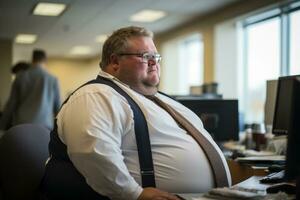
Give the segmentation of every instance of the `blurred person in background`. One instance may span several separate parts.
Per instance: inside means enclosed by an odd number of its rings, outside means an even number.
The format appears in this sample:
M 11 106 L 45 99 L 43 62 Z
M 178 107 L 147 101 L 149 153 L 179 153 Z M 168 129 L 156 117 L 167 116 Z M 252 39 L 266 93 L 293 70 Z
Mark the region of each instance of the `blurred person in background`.
M 26 62 L 22 61 L 20 62 L 19 62 L 13 66 L 12 66 L 11 70 L 12 76 L 13 81 L 18 73 L 28 69 L 30 66 L 30 64 Z M 1 120 L 2 112 L 2 107 L 0 104 L 0 118 Z
M 22 72 L 30 68 L 30 64 L 26 62 L 22 61 L 23 62 L 19 62 L 12 67 L 11 72 L 13 75 L 16 75 L 20 72 Z
M 39 124 L 49 129 L 53 129 L 53 120 L 55 115 L 58 111 L 60 106 L 60 96 L 59 87 L 57 79 L 46 71 L 47 57 L 45 51 L 37 49 L 33 51 L 32 58 L 32 65 L 28 67 L 25 63 L 20 63 L 12 68 L 12 72 L 17 74 L 11 90 L 10 96 L 4 108 L 2 116 L 0 120 L 0 130 L 6 130 L 15 125 L 26 123 L 30 123 Z

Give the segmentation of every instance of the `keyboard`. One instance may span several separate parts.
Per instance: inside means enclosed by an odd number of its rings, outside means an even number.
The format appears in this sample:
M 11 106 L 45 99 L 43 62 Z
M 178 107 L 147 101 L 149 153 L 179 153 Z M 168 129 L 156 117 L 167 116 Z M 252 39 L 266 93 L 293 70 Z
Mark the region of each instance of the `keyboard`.
M 283 169 L 282 171 L 273 173 L 270 174 L 261 179 L 260 178 L 260 183 L 279 183 L 284 181 L 284 178 L 285 172 Z

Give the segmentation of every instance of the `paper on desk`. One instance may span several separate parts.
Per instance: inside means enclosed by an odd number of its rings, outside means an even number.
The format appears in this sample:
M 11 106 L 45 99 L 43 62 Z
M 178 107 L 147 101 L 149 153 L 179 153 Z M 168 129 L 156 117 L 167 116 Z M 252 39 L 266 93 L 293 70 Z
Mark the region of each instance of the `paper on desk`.
M 209 192 L 208 197 L 210 196 L 215 197 L 219 197 L 231 199 L 261 199 L 266 195 L 265 192 L 258 191 L 254 190 L 248 190 L 243 188 L 237 187 L 233 187 L 227 188 L 229 187 L 226 187 L 222 188 L 217 188 L 213 189 Z
M 196 194 L 180 194 L 180 196 L 184 198 L 186 200 L 210 200 L 214 199 L 225 200 L 242 199 L 244 198 L 239 197 L 235 198 L 237 197 L 227 196 L 227 197 L 220 195 Z M 269 194 L 261 195 L 253 197 L 247 198 L 245 199 L 252 200 L 284 200 L 291 200 L 295 199 L 295 195 L 287 195 L 286 193 L 280 192 L 276 194 Z M 259 193 L 261 192 L 259 191 L 258 191 Z
M 249 150 L 245 150 L 242 152 L 246 157 L 255 156 L 276 156 L 276 153 L 271 151 L 261 151 Z
M 235 151 L 233 150 L 244 151 L 245 149 L 245 145 L 238 144 L 237 142 L 230 141 L 228 142 L 223 143 L 223 147 L 228 150 Z
M 187 193 L 183 194 L 179 194 L 179 196 L 185 200 L 211 200 L 211 198 L 206 197 L 202 196 L 205 194 L 201 193 Z
M 189 200 L 213 200 L 211 198 L 205 197 L 193 197 L 190 199 L 186 199 Z
M 256 156 L 244 157 L 240 157 L 235 160 L 239 161 L 285 161 L 285 156 L 279 155 L 274 155 L 272 156 Z

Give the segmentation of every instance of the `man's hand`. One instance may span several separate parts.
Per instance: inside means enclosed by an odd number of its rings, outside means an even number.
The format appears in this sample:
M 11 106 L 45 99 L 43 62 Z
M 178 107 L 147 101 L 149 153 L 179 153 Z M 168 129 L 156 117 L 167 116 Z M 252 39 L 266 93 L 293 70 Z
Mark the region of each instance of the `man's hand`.
M 167 192 L 162 191 L 155 188 L 147 187 L 149 188 L 144 188 L 143 191 L 138 198 L 138 200 L 180 200 L 179 198 L 174 195 Z

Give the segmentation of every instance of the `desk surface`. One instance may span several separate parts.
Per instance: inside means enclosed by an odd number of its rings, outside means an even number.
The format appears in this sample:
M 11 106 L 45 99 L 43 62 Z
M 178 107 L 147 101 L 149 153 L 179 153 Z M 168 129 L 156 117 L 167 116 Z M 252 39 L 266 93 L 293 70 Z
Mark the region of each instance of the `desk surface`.
M 249 189 L 253 189 L 265 191 L 268 186 L 269 188 L 270 184 L 263 184 L 258 181 L 263 177 L 261 176 L 252 176 L 246 180 L 236 185 L 237 186 Z M 184 199 L 189 200 L 213 200 L 210 198 L 202 196 L 205 194 L 201 194 L 197 193 L 199 194 L 180 194 Z

